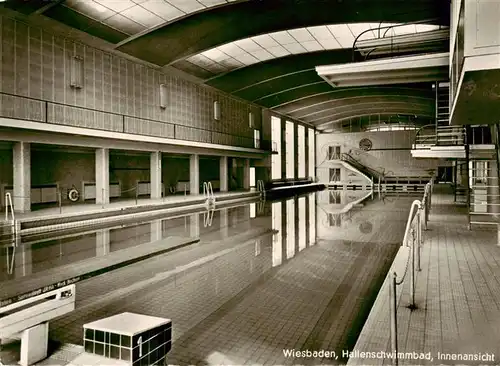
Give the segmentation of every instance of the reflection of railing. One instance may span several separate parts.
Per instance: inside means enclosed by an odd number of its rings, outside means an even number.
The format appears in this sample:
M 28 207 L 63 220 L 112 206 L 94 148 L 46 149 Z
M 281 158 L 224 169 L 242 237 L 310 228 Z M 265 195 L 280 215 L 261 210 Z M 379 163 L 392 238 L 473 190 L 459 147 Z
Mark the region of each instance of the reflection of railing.
M 255 137 L 236 135 L 197 127 L 193 127 L 146 118 L 72 105 L 49 101 L 2 92 L 0 92 L 0 98 L 4 107 L 0 110 L 0 116 L 15 119 L 19 119 L 50 124 L 64 125 L 76 127 L 83 127 L 90 129 L 147 136 L 225 145 L 255 148 Z M 276 151 L 272 141 L 266 140 L 259 140 L 260 148 L 269 151 Z
M 215 203 L 215 198 L 211 182 L 204 182 L 203 185 L 203 194 L 206 199 L 206 204 L 210 206 L 214 205 Z
M 391 275 L 390 290 L 390 315 L 391 331 L 390 335 L 391 345 L 391 350 L 395 356 L 392 361 L 396 366 L 398 363 L 398 349 L 397 326 L 397 286 L 402 285 L 407 274 L 409 265 L 411 259 L 410 282 L 410 302 L 409 309 L 416 309 L 415 298 L 415 281 L 416 271 L 421 271 L 420 264 L 421 248 L 423 244 L 422 227 L 423 222 L 426 230 L 429 211 L 431 206 L 431 201 L 433 182 L 433 178 L 429 183 L 427 183 L 424 195 L 422 201 L 415 200 L 412 204 L 408 218 L 403 240 L 402 245 L 410 246 L 410 253 L 408 256 L 404 271 L 398 281 L 398 275 L 395 270 Z M 408 244 L 411 234 L 411 245 Z
M 257 183 L 257 189 L 260 193 L 262 198 L 265 199 L 266 190 L 265 189 L 265 185 L 263 181 L 264 180 L 258 180 Z

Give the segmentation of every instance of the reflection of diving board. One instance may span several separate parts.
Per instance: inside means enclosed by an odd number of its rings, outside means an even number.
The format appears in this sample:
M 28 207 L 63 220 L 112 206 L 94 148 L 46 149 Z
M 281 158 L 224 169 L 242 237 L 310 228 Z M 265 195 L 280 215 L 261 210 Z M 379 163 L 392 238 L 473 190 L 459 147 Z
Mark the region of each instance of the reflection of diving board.
M 55 290 L 42 293 L 43 289 L 39 289 L 40 295 L 35 295 L 0 308 L 0 339 L 21 338 L 21 355 L 20 364 L 24 366 L 30 365 L 39 361 L 47 357 L 48 335 L 48 322 L 53 319 L 69 313 L 75 309 L 75 285 L 70 285 Z

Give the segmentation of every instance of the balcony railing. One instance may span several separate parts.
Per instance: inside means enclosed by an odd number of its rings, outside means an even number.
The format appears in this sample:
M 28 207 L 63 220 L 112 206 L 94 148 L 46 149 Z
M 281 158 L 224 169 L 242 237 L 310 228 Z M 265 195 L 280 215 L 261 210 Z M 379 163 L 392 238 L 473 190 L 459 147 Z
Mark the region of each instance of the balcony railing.
M 189 126 L 147 118 L 111 112 L 39 99 L 0 92 L 0 117 L 52 124 L 84 128 L 96 130 L 164 138 L 189 141 L 258 149 L 274 152 L 278 151 L 276 142 L 268 140 L 257 140 L 253 137 L 237 135 L 196 127 Z
M 427 125 L 422 127 L 417 131 L 413 145 L 413 150 L 423 146 L 421 145 L 434 146 L 460 146 L 466 143 L 465 127 L 461 126 L 440 126 L 436 128 L 436 125 L 432 124 L 433 125 Z

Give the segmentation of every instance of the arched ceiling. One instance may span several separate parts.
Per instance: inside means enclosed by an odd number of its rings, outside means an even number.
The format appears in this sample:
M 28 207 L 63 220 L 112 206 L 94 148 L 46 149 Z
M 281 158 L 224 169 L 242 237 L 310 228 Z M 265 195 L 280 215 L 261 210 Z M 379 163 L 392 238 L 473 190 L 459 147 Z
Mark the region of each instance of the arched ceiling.
M 429 30 L 433 26 L 449 26 L 449 0 L 208 0 L 52 0 L 7 0 L 2 6 L 33 16 L 47 17 L 113 44 L 116 50 L 162 67 L 168 65 L 191 75 L 210 86 L 270 109 L 289 117 L 321 128 L 353 118 L 363 119 L 378 115 L 407 114 L 427 120 L 435 116 L 434 93 L 431 83 L 347 88 L 333 88 L 317 75 L 315 66 L 353 62 L 352 40 L 366 30 L 363 37 L 378 37 L 381 32 L 373 31 L 381 24 L 399 24 L 407 22 L 421 22 L 390 30 L 394 34 L 406 34 Z M 448 51 L 448 42 L 434 44 L 435 52 Z

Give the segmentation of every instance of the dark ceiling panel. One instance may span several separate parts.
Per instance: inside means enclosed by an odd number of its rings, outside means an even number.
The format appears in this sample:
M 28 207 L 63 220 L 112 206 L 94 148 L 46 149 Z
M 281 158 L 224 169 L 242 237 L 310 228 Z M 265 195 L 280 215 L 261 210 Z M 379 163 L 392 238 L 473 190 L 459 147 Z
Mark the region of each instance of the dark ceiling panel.
M 326 113 L 336 112 L 346 108 L 357 109 L 361 106 L 367 104 L 372 104 L 377 105 L 381 103 L 387 103 L 387 104 L 395 102 L 402 103 L 425 105 L 432 109 L 435 108 L 435 99 L 426 99 L 409 97 L 402 95 L 380 95 L 378 96 L 368 96 L 338 100 L 332 100 L 331 102 L 313 106 L 302 113 L 288 114 L 292 117 L 306 121 L 314 120 L 315 119 Z
M 272 108 L 281 104 L 284 98 L 288 103 L 295 100 L 300 100 L 311 95 L 323 94 L 331 90 L 332 86 L 322 80 L 321 82 L 312 84 L 305 84 L 295 88 L 281 91 L 273 95 L 266 96 L 254 102 L 260 104 L 269 108 Z
M 324 51 L 293 55 L 288 56 L 267 61 L 248 66 L 214 78 L 207 81 L 207 84 L 228 92 L 232 92 L 261 83 L 270 81 L 287 75 L 309 70 L 314 70 L 316 66 L 350 62 L 352 59 L 352 50 L 335 50 L 333 51 Z
M 400 112 L 416 108 L 432 112 L 434 109 L 430 103 L 411 101 L 384 100 L 380 101 L 373 101 L 367 100 L 331 109 L 326 109 L 301 119 L 305 122 L 313 124 L 321 123 L 326 118 L 337 115 L 344 115 L 347 113 L 354 115 L 365 109 L 376 108 L 398 108 Z
M 343 120 L 353 118 L 359 116 L 373 115 L 380 114 L 413 114 L 418 116 L 427 117 L 433 117 L 432 111 L 425 107 L 414 106 L 404 105 L 381 105 L 375 107 L 359 109 L 359 110 L 333 114 L 320 120 L 315 121 L 314 125 L 319 126 L 331 123 L 335 123 Z
M 284 114 L 306 114 L 308 109 L 308 108 L 337 99 L 351 98 L 359 96 L 390 95 L 402 95 L 426 98 L 433 98 L 434 93 L 430 84 L 409 84 L 404 86 L 373 86 L 361 87 L 339 88 L 335 89 L 330 86 L 330 90 L 324 93 L 315 95 L 311 93 L 310 95 L 290 102 L 275 109 L 277 111 Z
M 249 100 L 255 100 L 267 95 L 273 94 L 279 91 L 290 89 L 302 85 L 322 81 L 315 70 L 311 70 L 292 74 L 284 75 L 283 77 L 271 80 L 271 81 L 254 85 L 250 87 L 231 93 L 241 98 Z
M 434 24 L 449 25 L 449 0 L 423 0 L 413 1 L 391 0 L 274 0 L 252 0 L 245 2 L 240 2 L 197 13 L 166 25 L 141 36 L 134 38 L 118 47 L 119 50 L 158 65 L 165 65 L 217 46 L 240 39 L 267 33 L 289 29 L 319 25 L 359 22 L 405 22 L 439 18 Z

